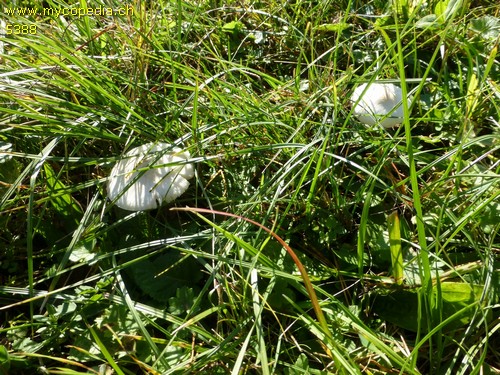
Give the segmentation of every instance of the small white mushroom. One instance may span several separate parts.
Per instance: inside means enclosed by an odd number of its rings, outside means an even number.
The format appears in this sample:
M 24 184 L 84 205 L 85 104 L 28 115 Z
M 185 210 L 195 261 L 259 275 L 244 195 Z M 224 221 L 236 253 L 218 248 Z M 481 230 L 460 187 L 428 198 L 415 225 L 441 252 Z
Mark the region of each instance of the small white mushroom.
M 192 164 L 185 164 L 190 157 L 189 152 L 174 147 L 170 152 L 165 153 L 171 146 L 164 143 L 150 143 L 132 149 L 125 154 L 123 159 L 117 162 L 111 172 L 107 186 L 108 198 L 113 201 L 118 197 L 115 203 L 120 208 L 131 211 L 138 211 L 154 209 L 158 207 L 163 203 L 169 203 L 177 198 L 186 191 L 189 185 L 188 180 L 194 176 L 194 168 Z M 158 153 L 163 153 L 160 157 Z
M 362 84 L 355 89 L 352 95 L 351 100 L 354 106 L 354 114 L 360 122 L 371 126 L 378 124 L 384 128 L 390 128 L 403 123 L 403 111 L 402 102 L 403 98 L 401 88 L 393 84 L 385 83 L 373 83 L 371 84 Z M 408 107 L 411 105 L 411 99 L 407 98 Z

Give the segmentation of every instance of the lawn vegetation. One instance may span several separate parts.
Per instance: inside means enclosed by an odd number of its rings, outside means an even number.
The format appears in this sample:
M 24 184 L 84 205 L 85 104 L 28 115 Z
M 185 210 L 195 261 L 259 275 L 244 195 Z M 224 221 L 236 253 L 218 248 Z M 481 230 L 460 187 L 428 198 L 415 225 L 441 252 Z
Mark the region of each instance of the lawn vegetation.
M 441 0 L 417 1 L 189 1 L 47 0 L 43 2 L 14 0 L 2 7 L 0 31 L 0 374 L 99 374 L 491 374 L 500 372 L 499 304 L 500 198 L 500 7 L 496 1 Z M 133 147 L 160 142 L 188 151 L 195 175 L 187 191 L 177 200 L 154 210 L 133 212 L 120 209 L 107 197 L 106 187 L 112 167 Z M 375 82 L 396 83 L 412 101 L 403 103 L 404 123 L 392 129 L 363 125 L 353 114 L 350 96 L 358 85 Z M 93 9 L 92 15 L 75 15 L 81 10 Z M 37 7 L 37 14 L 21 13 Z

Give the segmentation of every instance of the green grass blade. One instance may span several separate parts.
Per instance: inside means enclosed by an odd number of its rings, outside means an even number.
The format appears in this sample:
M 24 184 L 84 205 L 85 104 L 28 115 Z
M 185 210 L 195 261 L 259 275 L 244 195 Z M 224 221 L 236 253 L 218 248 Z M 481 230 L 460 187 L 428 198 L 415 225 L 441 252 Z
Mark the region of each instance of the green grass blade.
M 401 236 L 399 219 L 397 211 L 395 211 L 388 216 L 388 223 L 389 241 L 391 257 L 392 267 L 392 274 L 396 284 L 400 285 L 403 284 L 403 253 L 401 243 Z

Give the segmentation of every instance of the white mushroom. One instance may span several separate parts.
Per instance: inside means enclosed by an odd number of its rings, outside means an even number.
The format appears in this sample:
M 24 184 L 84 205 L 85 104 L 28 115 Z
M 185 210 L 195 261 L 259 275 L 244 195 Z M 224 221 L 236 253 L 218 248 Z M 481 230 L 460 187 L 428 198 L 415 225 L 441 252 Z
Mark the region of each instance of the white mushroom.
M 172 146 L 164 143 L 150 143 L 135 148 L 126 153 L 123 159 L 117 162 L 111 172 L 107 186 L 108 198 L 113 201 L 118 197 L 115 203 L 118 207 L 132 211 L 138 211 L 154 209 L 158 207 L 163 203 L 168 203 L 174 200 L 186 191 L 189 185 L 188 180 L 194 176 L 194 169 L 192 164 L 185 164 L 190 157 L 189 152 L 174 147 L 170 152 L 164 152 Z M 158 153 L 165 153 L 161 157 Z
M 378 123 L 384 128 L 390 128 L 403 123 L 403 111 L 402 102 L 403 98 L 401 88 L 393 84 L 371 83 L 373 84 L 362 84 L 355 89 L 352 95 L 351 100 L 354 106 L 354 114 L 360 122 L 372 126 Z M 408 107 L 411 105 L 411 99 L 407 98 Z

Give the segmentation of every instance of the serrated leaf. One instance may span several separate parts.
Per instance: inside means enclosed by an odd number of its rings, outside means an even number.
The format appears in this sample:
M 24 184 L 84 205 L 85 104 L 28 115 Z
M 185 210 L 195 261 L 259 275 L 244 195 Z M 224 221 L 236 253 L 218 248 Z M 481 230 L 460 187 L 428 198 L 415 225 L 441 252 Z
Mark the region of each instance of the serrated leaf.
M 474 19 L 470 21 L 470 29 L 474 31 L 479 34 L 483 39 L 488 40 L 495 40 L 499 37 L 500 33 L 500 19 L 489 15 L 486 15 L 481 17 Z

